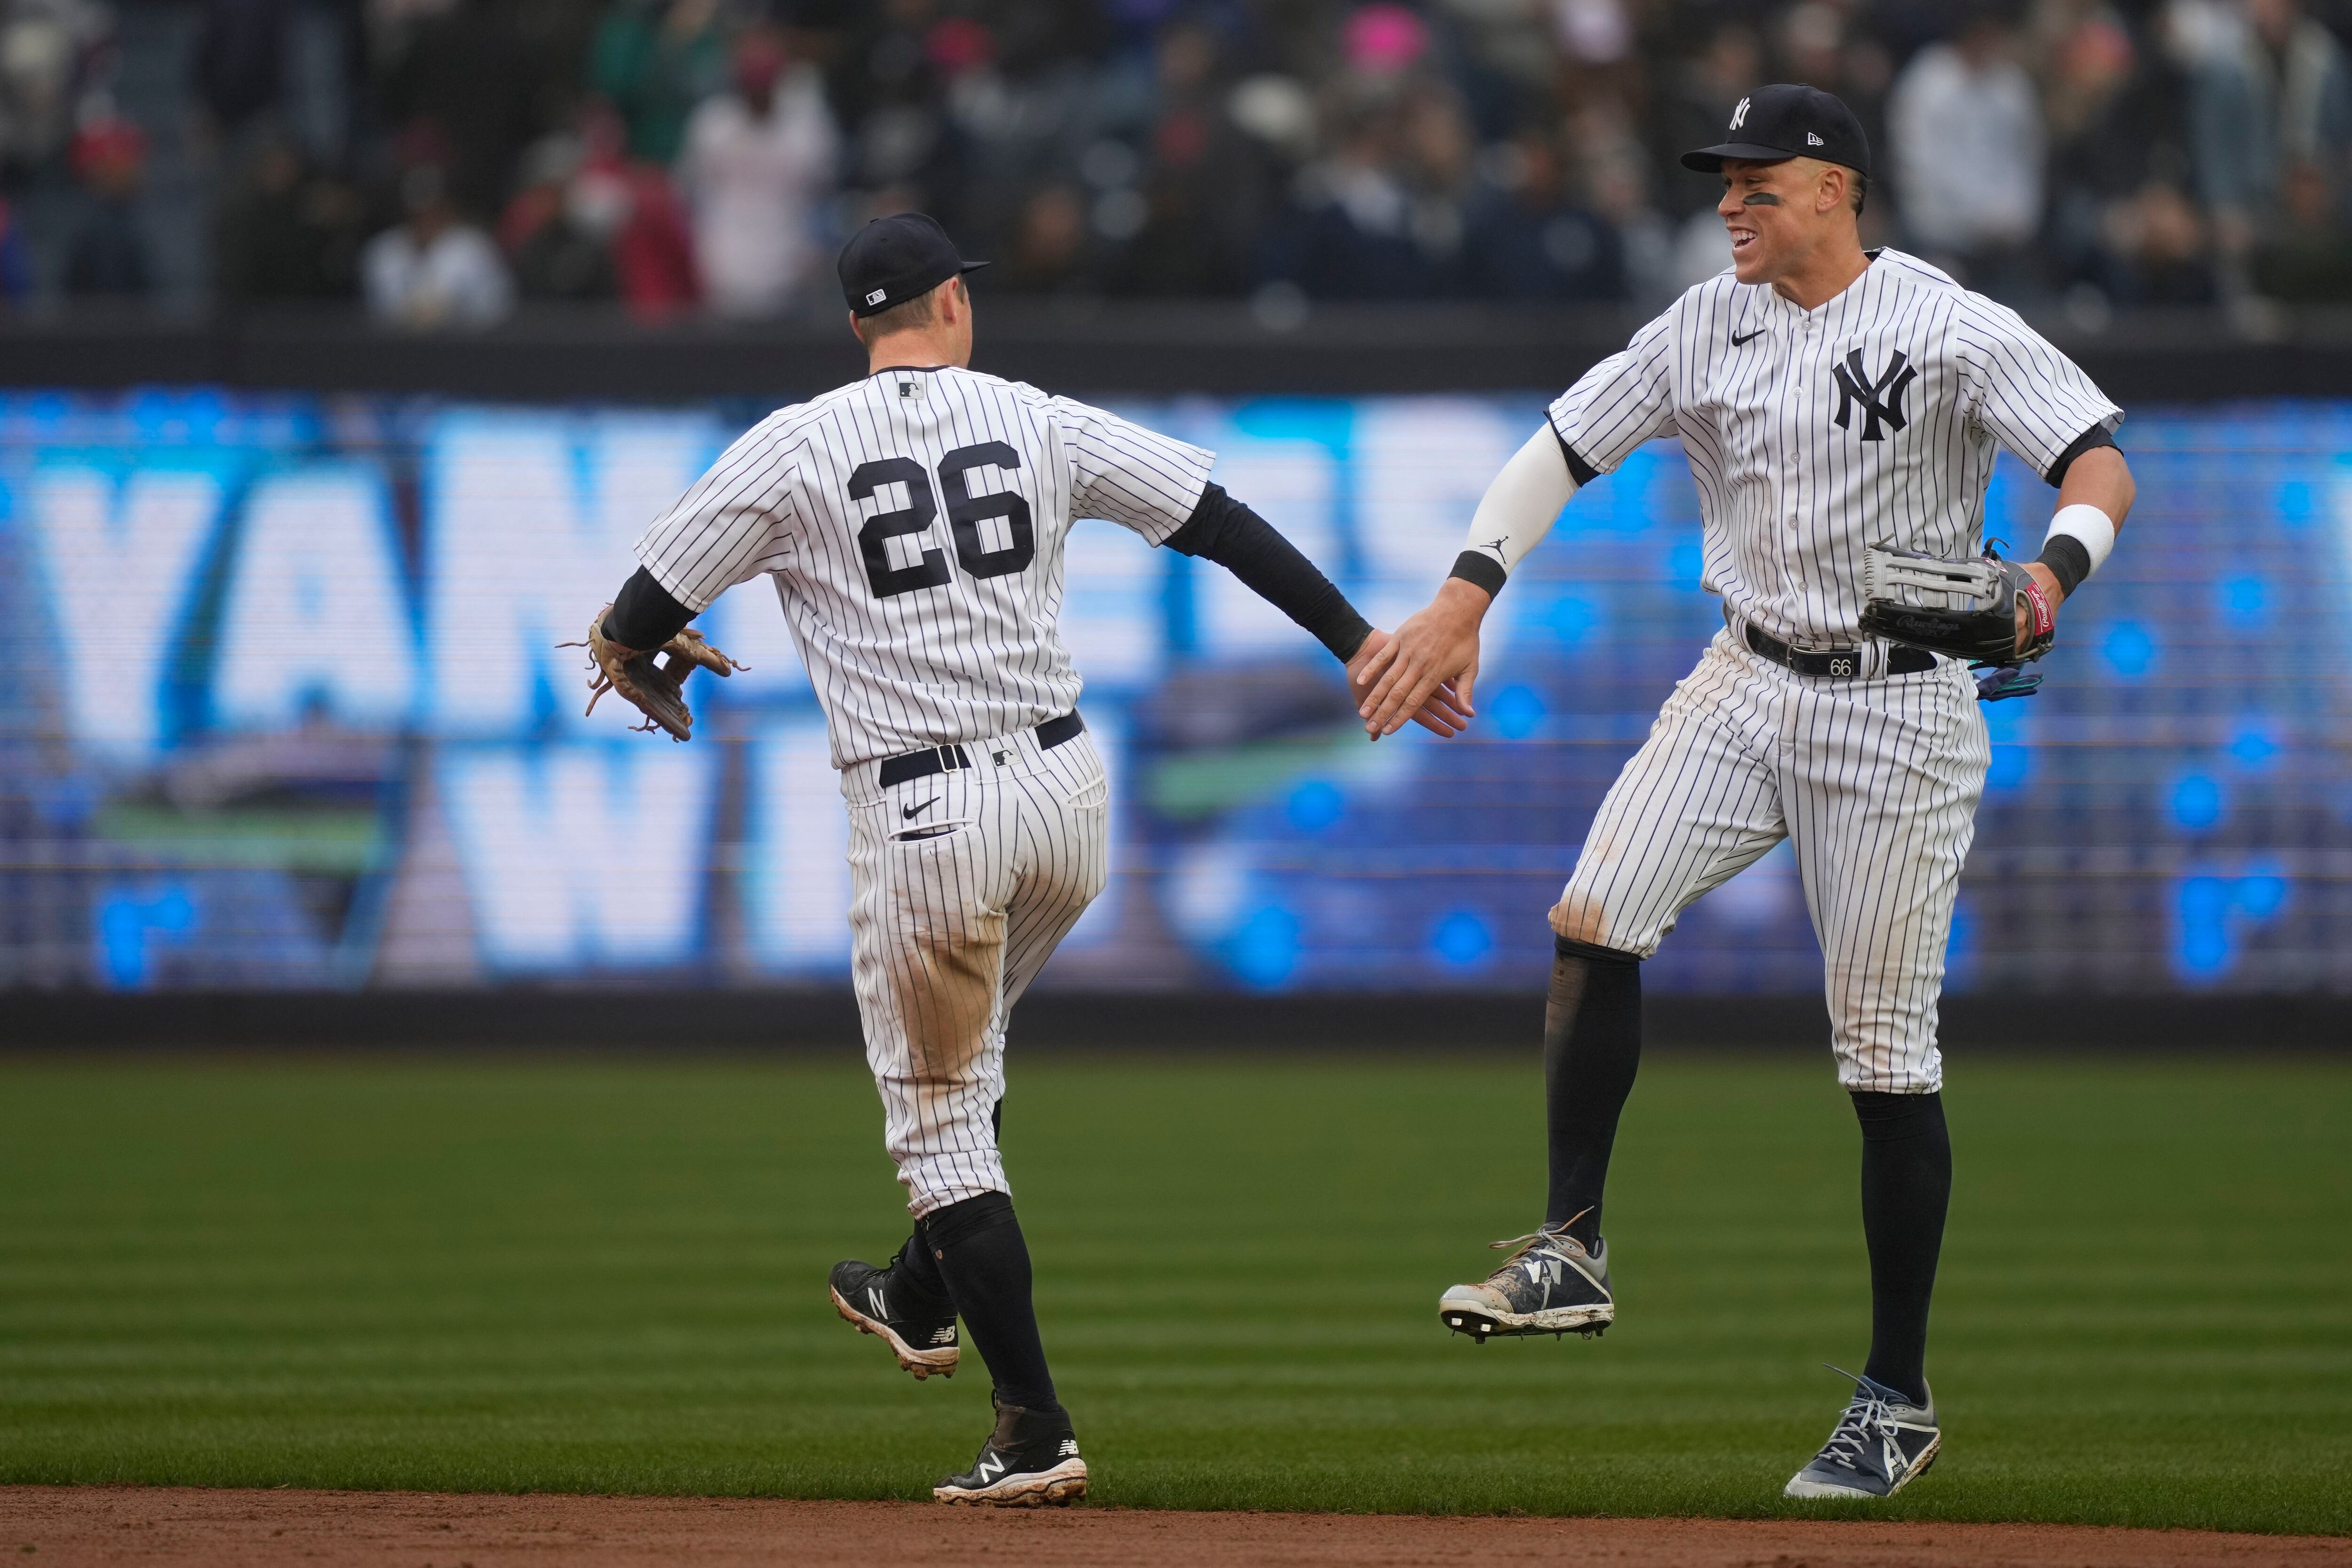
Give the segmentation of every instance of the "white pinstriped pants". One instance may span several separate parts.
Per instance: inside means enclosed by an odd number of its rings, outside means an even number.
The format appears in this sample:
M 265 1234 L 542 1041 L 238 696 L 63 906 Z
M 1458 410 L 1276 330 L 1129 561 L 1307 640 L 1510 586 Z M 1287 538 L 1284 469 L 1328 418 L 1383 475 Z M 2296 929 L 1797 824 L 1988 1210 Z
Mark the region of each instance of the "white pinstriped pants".
M 917 1217 L 990 1190 L 1010 1193 L 994 1138 L 993 1112 L 1004 1091 L 1003 1050 L 1008 1013 L 1104 885 L 1108 873 L 1108 785 L 1091 736 L 1083 732 L 1048 750 L 1025 731 L 1000 740 L 963 743 L 972 766 L 880 787 L 877 763 L 863 763 L 842 771 L 851 825 L 853 974 L 868 1061 L 886 1110 L 886 1143 Z
M 1791 839 L 1811 920 L 1825 957 L 1826 990 L 1841 1084 L 1850 1089 L 1927 1093 L 1942 1087 L 1937 1013 L 1954 903 L 1990 756 L 1987 730 L 1967 670 L 1955 661 L 1916 674 L 1837 680 L 1799 675 L 1752 653 L 1725 630 L 1666 701 L 1649 736 L 1606 795 L 1551 922 L 1562 935 L 1649 957 L 1689 904 L 1754 862 L 1785 837 Z

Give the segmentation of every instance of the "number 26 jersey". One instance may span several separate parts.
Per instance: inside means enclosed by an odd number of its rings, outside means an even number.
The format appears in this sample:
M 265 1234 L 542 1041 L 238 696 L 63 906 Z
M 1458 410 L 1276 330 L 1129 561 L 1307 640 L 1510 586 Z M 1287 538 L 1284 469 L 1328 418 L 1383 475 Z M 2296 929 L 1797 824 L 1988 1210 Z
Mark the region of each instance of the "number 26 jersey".
M 1073 710 L 1082 683 L 1058 633 L 1066 533 L 1076 517 L 1105 518 L 1159 545 L 1185 523 L 1203 495 L 1214 456 L 1081 403 L 961 368 L 882 369 L 863 381 L 773 413 L 738 439 L 635 543 L 639 562 L 679 602 L 699 614 L 730 585 L 770 573 L 824 713 L 835 767 L 938 745 L 1009 734 Z

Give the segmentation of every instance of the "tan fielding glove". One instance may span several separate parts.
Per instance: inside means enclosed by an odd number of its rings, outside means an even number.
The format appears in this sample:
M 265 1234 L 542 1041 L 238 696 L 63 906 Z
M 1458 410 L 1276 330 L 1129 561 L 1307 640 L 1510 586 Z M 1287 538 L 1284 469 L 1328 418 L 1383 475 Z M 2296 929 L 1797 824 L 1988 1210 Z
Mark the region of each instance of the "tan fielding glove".
M 606 691 L 614 691 L 646 715 L 646 723 L 630 728 L 649 731 L 658 728 L 682 742 L 689 739 L 694 718 L 681 693 L 685 679 L 698 667 L 722 678 L 745 668 L 706 641 L 698 630 L 685 628 L 659 648 L 641 651 L 626 648 L 604 636 L 603 624 L 612 606 L 607 604 L 593 619 L 584 643 L 564 643 L 562 647 L 586 647 L 592 662 L 590 714 Z M 667 655 L 666 661 L 656 664 L 659 655 Z

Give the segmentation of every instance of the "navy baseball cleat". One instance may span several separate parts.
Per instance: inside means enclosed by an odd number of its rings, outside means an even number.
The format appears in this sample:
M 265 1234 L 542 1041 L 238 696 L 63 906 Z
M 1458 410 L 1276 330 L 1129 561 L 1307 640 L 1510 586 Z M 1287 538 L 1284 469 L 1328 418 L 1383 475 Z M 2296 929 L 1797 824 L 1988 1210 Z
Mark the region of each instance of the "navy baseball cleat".
M 960 1346 L 954 1309 L 923 1297 L 893 1279 L 892 1269 L 849 1259 L 835 1265 L 830 1275 L 830 1295 L 839 1315 L 864 1333 L 881 1336 L 895 1352 L 899 1365 L 919 1381 L 934 1373 L 951 1377 L 958 1364 Z
M 1516 1248 L 1509 1260 L 1481 1284 L 1459 1284 L 1446 1290 L 1440 1300 L 1440 1320 L 1452 1331 L 1471 1335 L 1478 1344 L 1492 1337 L 1570 1332 L 1597 1337 L 1614 1319 L 1614 1303 L 1607 1268 L 1605 1238 L 1590 1252 L 1566 1230 L 1540 1230 L 1533 1235 L 1489 1244 L 1495 1249 Z
M 1853 1379 L 1856 1391 L 1826 1445 L 1783 1489 L 1787 1498 L 1871 1500 L 1891 1497 L 1930 1467 L 1940 1452 L 1940 1435 L 1930 1391 L 1924 1408 L 1896 1391 L 1861 1376 Z
M 971 1471 L 944 1479 L 934 1489 L 935 1501 L 984 1506 L 1025 1507 L 1068 1503 L 1084 1497 L 1087 1489 L 1087 1472 L 1067 1412 L 1058 1409 L 1046 1412 L 998 1405 L 996 1425 Z

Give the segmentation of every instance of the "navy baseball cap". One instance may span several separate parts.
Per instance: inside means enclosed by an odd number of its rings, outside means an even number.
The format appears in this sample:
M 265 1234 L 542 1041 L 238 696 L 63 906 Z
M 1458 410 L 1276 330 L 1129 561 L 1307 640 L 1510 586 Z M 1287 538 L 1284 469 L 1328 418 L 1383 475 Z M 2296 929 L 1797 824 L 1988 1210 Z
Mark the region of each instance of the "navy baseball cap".
M 1739 100 L 1730 117 L 1726 142 L 1681 155 L 1682 166 L 1700 173 L 1718 173 L 1726 158 L 1769 163 L 1805 155 L 1848 167 L 1868 177 L 1871 171 L 1869 147 L 1863 128 L 1852 110 L 1837 97 L 1811 87 L 1793 84 L 1767 85 Z
M 845 245 L 838 258 L 838 273 L 847 305 L 855 317 L 867 317 L 917 298 L 948 279 L 988 264 L 964 260 L 940 225 L 926 214 L 904 213 L 872 220 Z

